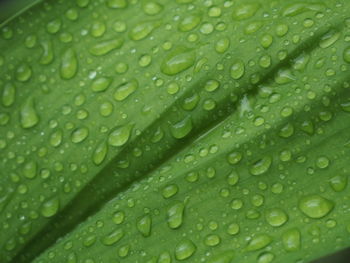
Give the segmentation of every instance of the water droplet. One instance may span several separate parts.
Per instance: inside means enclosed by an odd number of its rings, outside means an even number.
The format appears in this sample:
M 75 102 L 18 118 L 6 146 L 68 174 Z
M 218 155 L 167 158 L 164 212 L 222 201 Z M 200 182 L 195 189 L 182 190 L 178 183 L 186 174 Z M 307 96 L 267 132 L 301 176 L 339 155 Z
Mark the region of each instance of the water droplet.
M 345 48 L 343 54 L 343 58 L 345 62 L 350 63 L 350 47 L 346 47 L 348 48 Z
M 61 144 L 62 140 L 63 134 L 61 130 L 56 130 L 58 131 L 53 132 L 50 137 L 49 141 L 50 143 L 53 147 L 57 147 Z
M 252 165 L 250 169 L 250 173 L 253 175 L 259 175 L 263 174 L 268 171 L 272 163 L 272 159 L 270 156 L 266 156 L 257 161 Z
M 221 54 L 227 51 L 230 45 L 230 39 L 228 38 L 224 38 L 220 39 L 216 42 L 215 49 L 217 52 Z
M 269 48 L 272 44 L 273 43 L 273 39 L 272 35 L 268 34 L 265 34 L 261 37 L 260 42 L 261 46 L 265 48 L 265 49 Z
M 324 169 L 328 167 L 330 162 L 328 158 L 324 156 L 319 157 L 316 161 L 316 166 L 321 169 Z
M 118 225 L 124 222 L 125 218 L 125 213 L 121 211 L 116 212 L 113 216 L 113 222 Z
M 185 110 L 190 111 L 194 109 L 197 105 L 200 99 L 199 95 L 196 93 L 194 93 L 194 94 L 188 97 L 187 97 L 183 100 L 182 107 Z
M 94 164 L 99 165 L 104 161 L 107 155 L 108 151 L 108 146 L 106 142 L 101 142 L 96 148 L 94 151 L 92 158 Z
M 150 215 L 146 215 L 142 217 L 137 221 L 137 228 L 140 233 L 145 237 L 151 236 L 150 235 L 151 233 L 152 219 Z
M 93 234 L 88 236 L 84 239 L 83 244 L 86 247 L 91 247 L 96 241 L 96 236 L 97 235 Z
M 169 252 L 162 252 L 159 256 L 157 262 L 158 263 L 171 263 L 172 259 L 171 260 L 171 256 Z M 154 263 L 156 262 L 151 262 Z
M 285 16 L 289 17 L 294 16 L 301 14 L 305 12 L 312 11 L 321 11 L 324 9 L 324 5 L 322 4 L 313 4 L 298 2 L 296 3 L 292 3 L 286 6 L 282 11 L 282 15 Z
M 228 162 L 233 165 L 234 165 L 240 162 L 242 158 L 242 154 L 239 152 L 231 152 L 227 157 Z
M 101 116 L 107 117 L 111 115 L 113 111 L 114 107 L 112 103 L 107 101 L 102 103 L 101 102 L 100 108 L 100 112 Z
M 60 30 L 62 23 L 60 19 L 55 19 L 48 22 L 48 23 L 46 27 L 48 33 L 53 34 L 57 33 Z
M 106 30 L 106 26 L 104 22 L 100 21 L 95 21 L 91 24 L 90 33 L 93 37 L 99 37 L 103 36 Z
M 128 125 L 120 126 L 114 129 L 109 136 L 108 141 L 108 143 L 112 146 L 118 147 L 122 146 L 129 140 L 133 127 L 133 125 L 129 125 L 131 124 Z
M 243 61 L 239 59 L 232 64 L 230 71 L 230 74 L 232 78 L 236 80 L 240 79 L 244 75 L 245 71 L 245 66 Z
M 161 22 L 157 20 L 155 21 L 148 21 L 140 23 L 134 26 L 130 31 L 129 36 L 131 39 L 136 41 L 141 40 L 145 38 L 152 33 L 152 31 L 161 25 Z
M 117 87 L 117 88 L 114 94 L 114 99 L 117 101 L 122 101 L 126 99 L 128 97 L 135 92 L 138 87 L 138 83 L 136 79 L 132 79 L 131 81 L 124 83 Z
M 162 194 L 165 199 L 166 197 L 166 199 L 171 197 L 175 195 L 178 191 L 178 186 L 175 184 L 171 184 L 163 188 Z
M 265 212 L 265 218 L 268 223 L 272 226 L 274 227 L 278 227 L 284 225 L 288 220 L 288 216 L 282 209 L 278 208 L 270 208 L 272 209 L 267 209 Z
M 36 111 L 35 107 L 35 103 L 33 98 L 30 98 L 25 101 L 25 103 L 21 106 L 20 115 L 20 122 L 22 127 L 25 128 L 29 128 L 33 127 L 38 124 L 39 120 L 39 117 Z
M 290 229 L 283 233 L 282 237 L 282 241 L 284 249 L 289 252 L 291 252 L 299 250 L 301 245 L 301 235 L 299 230 L 295 228 L 291 229 Z
M 207 263 L 230 263 L 234 262 L 232 261 L 234 257 L 234 252 L 232 251 L 224 251 L 226 252 L 221 252 L 220 254 L 212 256 L 210 259 L 208 259 Z
M 6 107 L 8 107 L 12 106 L 15 100 L 16 92 L 16 88 L 14 84 L 10 82 L 8 82 L 4 85 L 2 95 L 2 104 Z
M 176 245 L 175 250 L 175 258 L 180 261 L 185 260 L 189 258 L 194 254 L 196 250 L 196 246 L 195 245 L 191 240 L 187 239 L 183 239 Z
M 79 143 L 83 141 L 88 137 L 89 133 L 89 132 L 88 128 L 84 127 L 82 127 L 74 130 L 71 135 L 71 141 L 74 143 Z
M 205 245 L 212 247 L 217 246 L 220 242 L 221 240 L 219 236 L 214 234 L 209 234 L 211 235 L 207 235 L 204 240 Z
M 254 251 L 259 250 L 266 247 L 267 246 L 272 242 L 272 237 L 266 234 L 259 234 L 255 236 L 248 242 L 246 249 L 246 251 Z
M 196 59 L 196 55 L 194 50 L 183 47 L 179 47 L 167 54 L 161 64 L 161 71 L 165 74 L 171 76 L 175 75 L 181 72 L 186 70 L 194 65 Z
M 329 181 L 331 187 L 335 192 L 339 192 L 343 191 L 347 187 L 348 181 L 348 177 L 344 175 L 337 175 L 333 177 L 332 177 Z
M 175 202 L 172 206 L 171 205 L 167 211 L 167 221 L 168 225 L 171 229 L 175 229 L 179 228 L 182 224 L 183 222 L 183 218 L 185 206 L 183 203 L 178 201 L 179 202 Z
M 238 210 L 242 208 L 243 206 L 243 201 L 240 199 L 233 199 L 231 203 L 231 208 L 235 210 Z
M 147 1 L 143 2 L 142 8 L 145 13 L 146 14 L 151 16 L 159 14 L 162 11 L 163 7 L 162 5 L 156 2 L 152 1 Z
M 60 68 L 60 74 L 63 79 L 69 79 L 73 78 L 76 74 L 78 69 L 78 62 L 76 52 L 71 48 L 69 48 L 63 53 Z
M 236 235 L 240 232 L 240 228 L 238 224 L 236 223 L 233 223 L 229 224 L 227 228 L 227 232 L 228 234 L 234 236 L 232 235 Z
M 112 39 L 108 40 L 105 40 L 94 45 L 89 49 L 89 51 L 92 55 L 96 56 L 100 56 L 105 55 L 116 49 L 120 48 L 123 44 L 124 41 L 121 39 Z
M 321 39 L 319 43 L 319 46 L 322 48 L 327 48 L 334 44 L 339 38 L 340 37 L 340 33 L 335 31 L 336 30 L 331 30 L 323 36 L 322 35 Z
M 202 19 L 201 15 L 199 14 L 192 14 L 188 15 L 180 20 L 178 27 L 179 30 L 183 32 L 187 32 L 192 30 L 197 27 L 200 23 Z
M 117 229 L 111 232 L 106 236 L 102 238 L 101 242 L 105 245 L 110 246 L 115 244 L 122 239 L 124 235 L 124 231 L 121 229 Z
M 256 21 L 252 22 L 246 25 L 245 30 L 244 28 L 244 33 L 248 35 L 252 34 L 258 31 L 263 25 L 264 24 L 260 21 Z
M 234 6 L 233 15 L 233 19 L 236 20 L 244 20 L 250 18 L 256 14 L 260 7 L 260 4 L 256 3 L 244 3 L 246 4 L 241 4 L 235 7 Z
M 269 252 L 265 252 L 261 254 L 258 257 L 257 263 L 268 263 L 272 262 L 275 258 L 275 255 Z
M 294 126 L 290 123 L 288 123 L 282 127 L 279 132 L 278 135 L 283 138 L 287 138 L 291 137 L 294 133 Z
M 43 50 L 42 51 L 41 58 L 40 56 L 39 63 L 45 65 L 46 65 L 50 64 L 53 60 L 54 59 L 53 46 L 51 41 L 42 41 L 41 44 Z
M 92 82 L 91 87 L 92 91 L 96 92 L 100 92 L 104 91 L 108 88 L 112 81 L 112 79 L 108 77 L 101 77 L 96 79 Z
M 53 198 L 43 203 L 41 207 L 41 213 L 43 217 L 49 218 L 55 215 L 58 211 L 60 206 L 60 202 L 59 199 L 55 198 Z
M 23 174 L 26 178 L 30 179 L 34 179 L 32 178 L 36 177 L 37 173 L 37 163 L 34 161 L 30 161 L 26 163 L 23 168 Z
M 192 121 L 190 117 L 186 117 L 186 118 L 176 123 L 171 125 L 170 128 L 171 133 L 174 138 L 179 139 L 183 138 L 188 135 L 191 131 L 193 127 Z
M 325 216 L 330 213 L 333 209 L 334 205 L 333 201 L 331 201 L 319 195 L 313 194 L 312 195 L 308 195 L 303 197 L 299 200 L 298 206 L 301 211 L 306 215 L 311 218 L 317 219 Z
M 128 3 L 127 0 L 107 0 L 106 3 L 108 7 L 114 9 L 118 9 L 127 7 Z
M 30 66 L 28 64 L 24 63 L 17 67 L 17 68 L 15 72 L 15 76 L 17 80 L 21 82 L 25 82 L 29 80 L 31 78 L 32 74 L 32 70 Z

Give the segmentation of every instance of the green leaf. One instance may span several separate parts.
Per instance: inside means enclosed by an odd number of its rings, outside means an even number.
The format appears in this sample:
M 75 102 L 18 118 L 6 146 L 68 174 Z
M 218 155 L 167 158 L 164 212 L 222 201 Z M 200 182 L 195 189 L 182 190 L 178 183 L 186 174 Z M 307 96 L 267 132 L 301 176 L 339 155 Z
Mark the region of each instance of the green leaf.
M 217 1 L 183 0 L 111 0 L 98 2 L 86 0 L 42 2 L 1 26 L 0 55 L 0 175 L 0 262 L 86 262 L 128 262 L 167 263 L 178 261 L 220 263 L 243 262 L 306 262 L 349 246 L 350 222 L 348 183 L 350 156 L 349 115 L 350 21 L 348 16 L 350 4 L 347 0 L 313 1 L 253 0 Z

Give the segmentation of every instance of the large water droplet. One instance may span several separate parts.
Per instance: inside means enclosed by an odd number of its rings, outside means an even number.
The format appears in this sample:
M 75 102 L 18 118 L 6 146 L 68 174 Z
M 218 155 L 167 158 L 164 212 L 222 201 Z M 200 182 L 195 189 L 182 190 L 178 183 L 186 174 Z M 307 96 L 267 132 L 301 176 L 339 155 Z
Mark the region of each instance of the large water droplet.
M 134 79 L 130 81 L 122 84 L 119 86 L 117 88 L 114 94 L 114 99 L 118 101 L 122 101 L 126 99 L 128 97 L 135 92 L 138 87 L 138 83 L 136 79 Z
M 340 37 L 340 33 L 334 30 L 331 30 L 323 36 L 322 35 L 321 39 L 319 43 L 319 46 L 322 48 L 327 48 L 334 44 L 339 38 Z
M 140 233 L 145 237 L 151 236 L 150 235 L 151 233 L 152 219 L 150 215 L 146 215 L 142 217 L 137 221 L 137 228 Z
M 43 203 L 41 207 L 41 212 L 42 216 L 46 217 L 47 218 L 54 216 L 58 211 L 59 209 L 60 203 L 59 199 L 55 198 L 53 198 Z
M 63 54 L 62 56 L 60 68 L 60 74 L 63 79 L 69 79 L 73 78 L 76 74 L 78 69 L 78 61 L 76 53 L 72 48 L 68 48 Z
M 106 236 L 101 239 L 103 240 L 101 240 L 104 245 L 110 246 L 115 244 L 120 240 L 121 240 L 124 235 L 124 231 L 121 229 L 117 229 L 111 232 Z
M 99 144 L 94 151 L 92 159 L 93 159 L 94 164 L 99 165 L 104 161 L 107 155 L 108 150 L 108 146 L 106 142 L 103 142 Z
M 207 263 L 232 263 L 234 258 L 234 252 L 232 251 L 226 251 L 213 256 L 208 259 Z
M 108 88 L 112 81 L 112 79 L 108 77 L 101 77 L 96 79 L 92 82 L 91 87 L 92 91 L 96 92 L 100 92 L 104 91 Z
M 239 59 L 232 64 L 230 71 L 230 74 L 233 79 L 236 80 L 240 79 L 244 74 L 245 70 L 245 66 L 243 61 Z
M 114 9 L 118 9 L 127 7 L 128 3 L 127 0 L 107 0 L 106 3 L 108 7 Z
M 5 107 L 9 107 L 12 106 L 15 100 L 16 92 L 16 88 L 14 84 L 10 82 L 9 82 L 4 85 L 2 95 L 2 103 Z
M 89 51 L 92 55 L 99 56 L 105 55 L 116 49 L 120 48 L 123 44 L 123 40 L 121 39 L 112 39 L 110 40 L 105 40 L 96 44 L 89 49 Z
M 143 22 L 136 25 L 131 29 L 129 35 L 131 39 L 136 41 L 141 40 L 147 37 L 148 35 L 152 33 L 152 31 L 161 25 L 161 22 L 159 21 L 145 21 L 147 22 Z
M 30 179 L 34 179 L 32 178 L 36 177 L 37 173 L 37 163 L 34 161 L 30 161 L 26 163 L 23 168 L 23 174 L 26 178 Z
M 252 165 L 250 169 L 250 173 L 253 175 L 259 175 L 263 174 L 268 171 L 272 163 L 272 158 L 269 156 L 264 156 L 264 157 L 257 161 Z
M 79 143 L 83 141 L 88 137 L 89 133 L 89 132 L 88 128 L 84 127 L 82 127 L 74 130 L 71 135 L 71 141 L 74 143 Z
M 25 103 L 21 106 L 20 115 L 20 122 L 22 127 L 25 128 L 30 128 L 35 126 L 39 121 L 39 117 L 36 111 L 35 107 L 35 103 L 33 98 L 30 98 L 25 101 Z
M 295 228 L 291 229 L 290 229 L 283 233 L 282 238 L 282 242 L 285 250 L 289 252 L 291 252 L 299 250 L 301 245 L 301 235 L 299 230 Z
M 176 245 L 175 250 L 175 258 L 180 261 L 185 260 L 192 256 L 195 252 L 196 251 L 196 247 L 194 243 L 191 240 L 187 239 L 183 239 Z
M 161 71 L 165 74 L 170 76 L 175 75 L 193 66 L 195 62 L 196 58 L 196 55 L 194 50 L 183 47 L 179 47 L 167 54 L 161 64 Z
M 234 7 L 233 14 L 233 19 L 238 20 L 244 20 L 254 16 L 259 9 L 260 8 L 260 4 L 256 3 L 245 3 Z
M 186 118 L 170 126 L 171 134 L 172 134 L 174 138 L 179 139 L 183 138 L 190 133 L 193 127 L 192 121 L 190 117 L 186 117 Z
M 278 208 L 270 208 L 272 209 L 267 209 L 265 212 L 265 218 L 268 223 L 272 226 L 274 227 L 278 227 L 284 225 L 288 220 L 288 216 L 282 209 Z
M 272 237 L 266 234 L 259 234 L 255 236 L 248 242 L 246 249 L 246 251 L 254 251 L 259 250 L 266 247 L 267 246 L 272 242 Z
M 17 67 L 16 71 L 15 72 L 15 76 L 17 80 L 21 82 L 25 82 L 29 80 L 31 78 L 32 74 L 32 70 L 30 66 L 28 64 L 24 63 Z
M 199 14 L 191 14 L 184 17 L 184 18 L 180 20 L 180 22 L 178 26 L 178 29 L 183 32 L 187 32 L 192 30 L 199 25 L 202 19 L 201 15 Z
M 43 50 L 41 56 L 39 60 L 39 63 L 45 65 L 50 64 L 53 60 L 54 59 L 53 46 L 51 41 L 42 41 L 41 44 Z
M 167 211 L 167 222 L 169 227 L 173 229 L 176 229 L 180 227 L 183 221 L 183 218 L 185 206 L 182 202 L 175 202 Z
M 334 207 L 334 202 L 327 199 L 319 195 L 313 194 L 312 195 L 308 195 L 303 197 L 299 200 L 298 206 L 301 211 L 306 215 L 311 218 L 315 218 L 316 219 L 324 217 L 332 211 Z
M 122 146 L 129 140 L 133 126 L 134 125 L 128 125 L 120 126 L 114 129 L 109 136 L 108 141 L 109 145 L 117 147 Z

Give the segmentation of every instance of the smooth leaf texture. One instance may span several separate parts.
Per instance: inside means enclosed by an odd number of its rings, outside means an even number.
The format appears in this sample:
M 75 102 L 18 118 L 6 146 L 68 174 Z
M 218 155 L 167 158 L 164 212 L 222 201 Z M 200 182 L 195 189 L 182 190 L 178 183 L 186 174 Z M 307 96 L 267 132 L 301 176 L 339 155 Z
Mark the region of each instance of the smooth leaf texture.
M 1 27 L 0 76 L 1 111 L 0 116 L 0 224 L 0 262 L 72 263 L 115 262 L 169 263 L 178 261 L 220 263 L 243 262 L 307 262 L 350 245 L 349 172 L 350 137 L 349 133 L 350 2 L 346 0 L 314 1 L 253 0 L 217 1 L 181 0 L 138 0 L 75 1 L 44 1 Z

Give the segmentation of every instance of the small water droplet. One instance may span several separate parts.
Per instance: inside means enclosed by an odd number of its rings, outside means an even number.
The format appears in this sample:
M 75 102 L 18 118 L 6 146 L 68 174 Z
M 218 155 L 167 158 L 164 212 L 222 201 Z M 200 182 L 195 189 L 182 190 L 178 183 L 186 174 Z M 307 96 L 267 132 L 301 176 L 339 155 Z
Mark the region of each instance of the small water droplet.
M 89 133 L 89 132 L 88 128 L 84 127 L 82 127 L 74 130 L 71 135 L 71 141 L 74 143 L 79 143 L 83 141 L 88 137 Z
M 101 77 L 96 79 L 92 82 L 91 87 L 92 91 L 97 92 L 102 92 L 106 90 L 110 85 L 112 81 L 112 79 L 108 77 Z
M 140 233 L 145 237 L 151 236 L 150 235 L 151 233 L 152 219 L 150 215 L 146 215 L 142 217 L 137 221 L 137 228 Z
M 196 59 L 196 55 L 194 50 L 183 47 L 178 47 L 166 55 L 161 64 L 161 71 L 165 74 L 171 76 L 175 75 L 181 72 L 186 70 L 194 65 Z
M 98 43 L 92 46 L 89 50 L 90 53 L 95 56 L 102 56 L 107 54 L 116 49 L 118 49 L 123 45 L 124 41 L 121 39 L 112 39 L 108 40 L 105 40 Z
M 133 127 L 133 125 L 129 125 L 131 124 L 128 125 L 120 126 L 114 129 L 109 136 L 108 141 L 108 142 L 111 146 L 118 147 L 122 146 L 129 140 Z
M 122 239 L 124 235 L 124 231 L 123 230 L 119 228 L 111 232 L 106 236 L 102 238 L 101 242 L 105 245 L 110 246 L 115 244 Z
M 248 242 L 246 249 L 246 251 L 254 251 L 259 250 L 266 247 L 267 246 L 273 241 L 271 236 L 270 236 L 266 234 L 259 234 L 255 236 Z
M 114 99 L 117 101 L 122 101 L 129 97 L 129 96 L 135 92 L 138 87 L 138 83 L 136 79 L 132 79 L 131 81 L 127 82 L 124 83 L 117 87 L 117 88 L 114 94 Z
M 180 227 L 181 226 L 183 222 L 183 218 L 185 206 L 183 203 L 178 201 L 179 202 L 176 202 L 168 208 L 167 213 L 167 220 L 168 226 L 172 229 L 176 229 Z
M 68 79 L 66 80 L 73 78 L 76 74 L 78 70 L 78 61 L 76 53 L 72 48 L 68 48 L 63 54 L 62 56 L 60 68 L 60 74 L 63 79 Z
M 269 156 L 264 156 L 264 157 L 260 159 L 253 164 L 250 169 L 250 173 L 253 175 L 259 175 L 263 174 L 268 171 L 272 163 L 272 158 Z
M 282 209 L 278 208 L 270 208 L 272 209 L 267 209 L 265 212 L 265 218 L 268 223 L 272 226 L 274 227 L 278 227 L 284 225 L 288 220 L 288 216 Z
M 291 229 L 290 229 L 283 233 L 282 237 L 282 241 L 284 249 L 289 252 L 291 252 L 299 250 L 301 245 L 301 235 L 299 230 L 295 228 Z
M 50 199 L 43 203 L 41 207 L 41 212 L 42 216 L 46 217 L 47 218 L 54 216 L 58 211 L 60 206 L 60 202 L 59 199 L 55 198 L 51 199 Z
M 35 107 L 35 103 L 33 98 L 28 98 L 21 107 L 20 114 L 20 122 L 22 127 L 25 128 L 29 128 L 33 127 L 38 124 L 39 120 L 39 117 L 36 111 Z
M 333 177 L 332 177 L 329 181 L 331 187 L 335 192 L 339 192 L 343 191 L 347 187 L 348 181 L 348 177 L 344 175 L 337 175 Z
M 190 117 L 186 117 L 186 118 L 170 126 L 171 133 L 174 138 L 179 139 L 183 138 L 188 135 L 191 131 L 193 127 L 192 121 Z
M 16 94 L 16 88 L 14 84 L 10 82 L 8 82 L 4 85 L 2 93 L 2 103 L 5 107 L 9 107 L 12 106 L 15 100 Z
M 107 155 L 108 150 L 108 146 L 106 142 L 100 142 L 102 143 L 98 144 L 94 151 L 92 159 L 93 159 L 94 164 L 99 165 L 104 161 Z
M 243 61 L 239 59 L 233 63 L 231 67 L 230 72 L 231 77 L 235 80 L 242 78 L 245 72 L 245 66 Z
M 234 20 L 244 20 L 250 18 L 256 14 L 260 7 L 260 4 L 258 3 L 245 3 L 234 7 L 233 14 L 233 16 L 232 14 Z
M 154 30 L 161 25 L 161 22 L 157 20 L 155 21 L 148 21 L 140 23 L 139 23 L 133 27 L 130 31 L 129 36 L 132 40 L 138 41 L 143 39 L 145 38 L 152 33 L 153 29 Z

